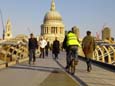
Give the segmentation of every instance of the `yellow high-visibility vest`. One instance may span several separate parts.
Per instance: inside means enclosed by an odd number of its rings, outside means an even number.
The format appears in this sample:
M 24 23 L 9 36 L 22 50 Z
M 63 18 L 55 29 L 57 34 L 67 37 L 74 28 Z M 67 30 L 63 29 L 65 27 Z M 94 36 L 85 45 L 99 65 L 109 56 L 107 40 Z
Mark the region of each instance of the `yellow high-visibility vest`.
M 72 45 L 79 45 L 77 46 L 81 47 L 80 43 L 79 43 L 75 34 L 71 32 L 67 34 L 67 46 Z

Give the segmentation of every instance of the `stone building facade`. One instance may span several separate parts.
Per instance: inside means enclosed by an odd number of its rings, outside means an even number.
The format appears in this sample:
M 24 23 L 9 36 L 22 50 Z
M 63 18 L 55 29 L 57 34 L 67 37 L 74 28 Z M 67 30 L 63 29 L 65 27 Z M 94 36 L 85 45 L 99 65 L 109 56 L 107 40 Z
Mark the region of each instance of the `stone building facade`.
M 108 27 L 104 27 L 104 29 L 102 31 L 102 40 L 106 40 L 106 39 L 110 40 L 111 38 L 111 29 Z
M 43 24 L 41 26 L 41 35 L 48 39 L 51 44 L 55 39 L 56 36 L 60 42 L 64 42 L 63 41 L 65 34 L 65 25 L 63 23 L 62 18 L 59 12 L 56 11 L 55 3 L 54 0 L 52 0 L 51 4 L 51 8 L 50 8 L 49 12 L 48 12 L 45 14 Z
M 10 20 L 9 18 L 6 24 L 5 34 L 4 39 L 7 40 L 11 39 L 12 37 L 12 30 L 10 29 L 12 29 Z

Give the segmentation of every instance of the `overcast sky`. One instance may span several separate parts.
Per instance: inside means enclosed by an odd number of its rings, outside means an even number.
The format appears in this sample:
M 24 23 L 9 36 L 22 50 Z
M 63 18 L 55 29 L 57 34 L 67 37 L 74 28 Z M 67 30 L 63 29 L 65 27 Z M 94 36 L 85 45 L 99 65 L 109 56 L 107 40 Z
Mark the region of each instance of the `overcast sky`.
M 90 29 L 95 36 L 97 31 L 101 36 L 101 32 L 104 25 L 110 27 L 111 29 L 112 36 L 115 37 L 115 0 L 55 0 L 56 8 L 57 11 L 61 14 L 63 21 L 65 25 L 66 30 L 71 30 L 69 29 L 73 26 L 77 26 L 80 30 L 80 36 L 83 37 L 85 36 L 85 32 Z M 3 19 L 4 25 L 5 25 L 8 18 L 10 18 L 12 25 L 12 30 L 13 36 L 15 36 L 19 34 L 24 34 L 29 35 L 29 32 L 33 32 L 36 36 L 40 34 L 41 30 L 40 29 L 40 25 L 43 23 L 44 15 L 49 11 L 51 3 L 51 0 L 0 0 L 0 8 L 2 12 Z M 2 26 L 1 17 L 0 20 L 0 39 L 2 36 Z

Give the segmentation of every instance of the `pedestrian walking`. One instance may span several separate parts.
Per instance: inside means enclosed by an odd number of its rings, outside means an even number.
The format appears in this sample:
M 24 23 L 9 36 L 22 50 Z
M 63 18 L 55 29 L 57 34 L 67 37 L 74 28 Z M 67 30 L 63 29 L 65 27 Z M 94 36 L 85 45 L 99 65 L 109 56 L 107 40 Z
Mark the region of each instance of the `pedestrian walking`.
M 53 44 L 52 49 L 53 47 L 52 52 L 53 53 L 55 57 L 53 58 L 58 59 L 58 55 L 60 52 L 60 43 L 58 39 L 57 40 L 57 36 L 53 42 Z
M 47 45 L 45 47 L 45 55 L 48 56 L 49 47 L 49 43 L 48 39 L 46 39 Z
M 40 47 L 40 58 L 44 58 L 45 57 L 44 53 L 46 51 L 44 50 L 46 45 L 47 45 L 47 44 L 46 40 L 42 37 L 40 37 L 39 45 Z
M 64 42 L 63 40 L 62 48 L 65 49 L 66 53 L 66 67 L 65 68 L 67 69 L 69 65 L 69 61 L 67 55 L 68 57 L 69 50 L 67 46 L 67 37 L 68 31 L 65 35 Z
M 93 53 L 95 49 L 95 45 L 96 47 L 95 42 L 93 35 L 92 37 L 91 35 L 91 31 L 87 31 L 86 34 L 87 35 L 83 38 L 82 45 L 83 51 L 85 55 L 87 67 L 87 71 L 90 72 L 92 69 L 91 62 L 92 57 L 93 59 Z
M 38 49 L 37 39 L 35 38 L 33 33 L 31 33 L 30 36 L 28 44 L 29 56 L 29 65 L 30 63 L 30 66 L 33 59 L 33 64 L 35 64 L 36 58 L 35 54 L 37 47 Z

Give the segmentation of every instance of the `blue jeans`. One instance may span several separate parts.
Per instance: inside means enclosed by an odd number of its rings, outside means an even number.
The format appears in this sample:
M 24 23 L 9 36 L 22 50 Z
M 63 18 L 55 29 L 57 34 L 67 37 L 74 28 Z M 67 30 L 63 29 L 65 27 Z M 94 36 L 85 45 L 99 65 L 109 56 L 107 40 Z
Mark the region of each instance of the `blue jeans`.
M 29 64 L 32 60 L 32 58 L 34 63 L 36 59 L 35 54 L 35 49 L 30 49 L 29 52 Z
M 78 46 L 69 46 L 69 48 L 67 49 L 69 49 L 67 53 L 67 67 L 69 67 L 71 63 L 71 58 L 76 59 L 74 60 L 78 61 Z

